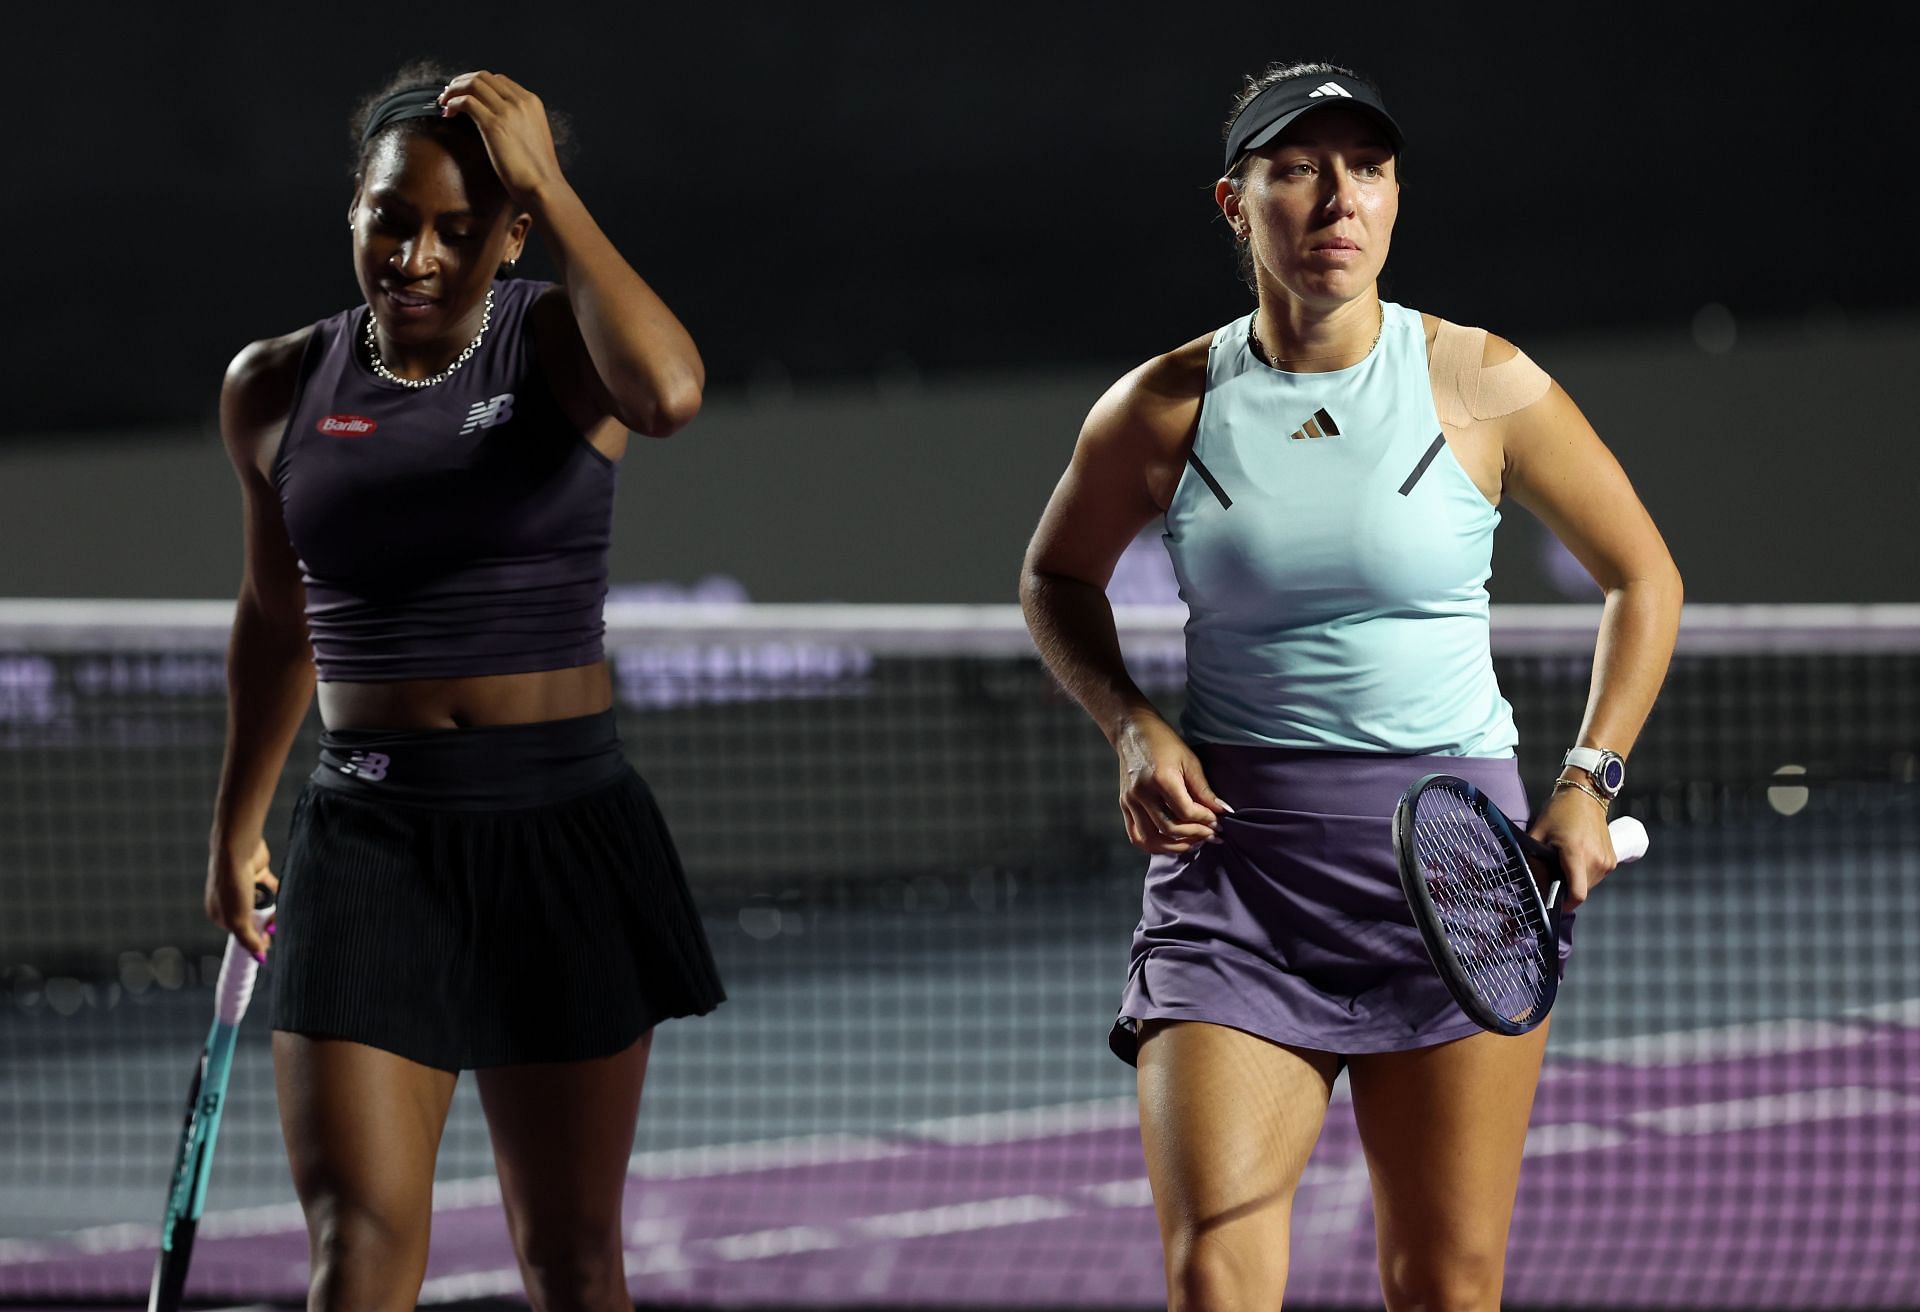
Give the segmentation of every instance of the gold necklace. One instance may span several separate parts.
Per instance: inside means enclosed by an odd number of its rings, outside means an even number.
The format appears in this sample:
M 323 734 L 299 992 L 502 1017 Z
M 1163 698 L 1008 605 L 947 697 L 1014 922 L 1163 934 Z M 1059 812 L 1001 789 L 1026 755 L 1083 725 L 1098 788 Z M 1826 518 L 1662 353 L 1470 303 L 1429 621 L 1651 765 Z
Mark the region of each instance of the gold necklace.
M 1249 320 L 1248 335 L 1249 346 L 1257 361 L 1270 368 L 1278 368 L 1269 357 L 1258 338 L 1256 330 L 1258 310 Z M 1384 305 L 1379 305 L 1380 322 L 1375 334 L 1363 358 L 1373 352 L 1384 332 Z M 1296 363 L 1312 362 L 1308 359 Z

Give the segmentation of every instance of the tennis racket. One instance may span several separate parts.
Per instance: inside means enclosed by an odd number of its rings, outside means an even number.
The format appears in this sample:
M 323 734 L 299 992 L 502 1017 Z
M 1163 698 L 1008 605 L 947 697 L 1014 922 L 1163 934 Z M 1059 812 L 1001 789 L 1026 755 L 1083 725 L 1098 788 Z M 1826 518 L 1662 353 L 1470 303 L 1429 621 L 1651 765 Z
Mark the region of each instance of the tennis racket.
M 1394 846 L 1402 887 L 1432 962 L 1463 1011 L 1485 1030 L 1507 1035 L 1525 1034 L 1544 1021 L 1555 999 L 1558 985 L 1558 899 L 1563 873 L 1556 853 L 1515 826 L 1482 791 L 1466 780 L 1446 774 L 1429 774 L 1415 781 L 1400 799 L 1394 817 Z M 1637 819 L 1623 816 L 1608 826 L 1618 861 L 1635 861 L 1647 851 L 1648 833 Z M 1551 882 L 1543 893 L 1540 876 Z
M 148 1307 L 149 1312 L 177 1312 L 180 1306 L 198 1222 L 201 1217 L 234 1054 L 238 1027 L 250 1001 L 259 965 L 236 938 L 228 938 L 218 978 L 215 1019 L 192 1076 L 181 1137 L 170 1179 Z M 271 906 L 271 893 L 262 885 L 255 885 L 255 925 L 263 924 Z

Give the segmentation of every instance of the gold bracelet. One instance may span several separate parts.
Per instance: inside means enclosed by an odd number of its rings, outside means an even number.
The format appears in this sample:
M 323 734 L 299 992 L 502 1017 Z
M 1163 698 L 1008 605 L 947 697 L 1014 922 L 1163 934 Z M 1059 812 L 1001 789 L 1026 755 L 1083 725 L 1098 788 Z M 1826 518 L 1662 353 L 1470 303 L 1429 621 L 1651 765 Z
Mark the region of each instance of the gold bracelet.
M 1606 797 L 1591 787 L 1575 780 L 1563 778 L 1556 780 L 1552 791 L 1557 791 L 1562 788 L 1572 788 L 1586 794 L 1601 804 L 1603 811 L 1609 809 L 1612 799 Z

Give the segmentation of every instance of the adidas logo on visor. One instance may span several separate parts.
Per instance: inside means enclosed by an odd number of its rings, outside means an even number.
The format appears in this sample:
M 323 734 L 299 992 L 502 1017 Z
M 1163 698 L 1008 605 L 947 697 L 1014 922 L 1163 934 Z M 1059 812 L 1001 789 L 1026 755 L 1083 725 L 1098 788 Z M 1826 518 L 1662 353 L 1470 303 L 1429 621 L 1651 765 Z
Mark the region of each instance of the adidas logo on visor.
M 1310 93 L 1309 98 L 1315 98 L 1333 96 L 1352 98 L 1352 94 L 1335 82 L 1330 81 L 1320 85 L 1317 89 Z

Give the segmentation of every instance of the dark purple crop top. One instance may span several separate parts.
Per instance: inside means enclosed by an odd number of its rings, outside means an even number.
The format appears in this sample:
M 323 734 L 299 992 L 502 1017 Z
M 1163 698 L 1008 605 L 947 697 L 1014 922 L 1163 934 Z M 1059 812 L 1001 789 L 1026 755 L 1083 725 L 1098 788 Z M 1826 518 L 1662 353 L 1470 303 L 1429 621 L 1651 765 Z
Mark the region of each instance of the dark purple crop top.
M 535 363 L 527 310 L 550 284 L 508 279 L 495 283 L 492 322 L 477 352 L 444 383 L 411 390 L 375 376 L 353 347 L 365 330 L 365 305 L 317 323 L 302 359 L 296 399 L 272 471 L 306 586 L 306 617 L 321 680 L 359 682 L 517 673 L 579 666 L 601 660 L 616 467 L 568 422 Z

